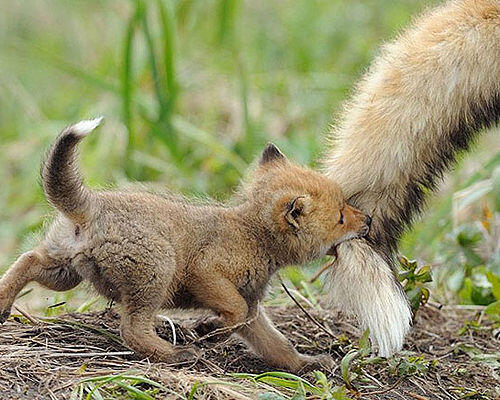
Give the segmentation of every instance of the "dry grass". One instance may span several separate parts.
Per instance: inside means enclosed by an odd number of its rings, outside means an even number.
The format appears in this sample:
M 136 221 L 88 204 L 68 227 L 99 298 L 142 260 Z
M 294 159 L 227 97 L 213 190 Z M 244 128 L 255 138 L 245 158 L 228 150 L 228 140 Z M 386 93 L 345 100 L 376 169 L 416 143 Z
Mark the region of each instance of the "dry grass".
M 277 391 L 286 397 L 294 394 L 292 390 L 267 383 L 238 379 L 232 373 L 261 373 L 271 368 L 246 349 L 244 345 L 234 338 L 221 342 L 199 339 L 195 332 L 187 328 L 193 318 L 180 318 L 175 321 L 176 342 L 180 344 L 194 344 L 202 351 L 199 360 L 191 365 L 173 366 L 136 359 L 133 353 L 122 344 L 118 331 L 119 319 L 115 311 L 111 309 L 99 313 L 83 314 L 69 314 L 59 318 L 29 320 L 22 316 L 13 316 L 0 329 L 0 392 L 8 399 L 61 398 L 78 398 L 80 391 L 84 398 L 98 384 L 110 393 L 122 393 L 136 399 L 126 386 L 137 388 L 153 398 L 210 398 L 221 399 L 256 398 L 259 393 Z M 480 317 L 480 311 L 449 308 L 438 310 L 426 307 L 420 314 L 403 356 L 388 360 L 366 358 L 352 361 L 348 372 L 352 382 L 349 398 L 398 399 L 459 399 L 469 395 L 473 398 L 494 398 L 495 388 L 498 384 L 499 344 L 492 336 L 492 326 L 483 320 L 480 328 L 471 329 L 459 337 L 458 332 L 466 319 Z M 347 338 L 358 338 L 360 333 L 348 319 L 336 312 L 310 311 L 314 317 L 329 326 L 338 340 L 334 340 L 314 325 L 295 307 L 271 308 L 271 315 L 281 331 L 291 338 L 300 351 L 312 354 L 329 352 L 340 364 L 346 353 L 357 346 Z M 169 322 L 159 322 L 158 331 L 165 339 L 172 341 L 174 332 Z M 331 371 L 323 371 L 333 384 L 345 385 L 339 367 Z M 304 372 L 301 376 L 314 386 L 315 379 L 312 372 Z M 320 398 L 313 392 L 309 398 Z M 95 382 L 88 379 L 100 376 Z

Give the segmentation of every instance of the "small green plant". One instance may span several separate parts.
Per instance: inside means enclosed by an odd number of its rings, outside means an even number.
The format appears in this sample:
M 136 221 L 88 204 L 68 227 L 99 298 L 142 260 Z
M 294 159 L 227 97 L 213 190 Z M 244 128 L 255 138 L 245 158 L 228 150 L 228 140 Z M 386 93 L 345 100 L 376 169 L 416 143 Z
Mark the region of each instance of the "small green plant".
M 493 319 L 500 323 L 500 276 L 490 271 L 486 271 L 486 276 L 491 285 L 491 291 L 495 301 L 491 303 L 486 307 L 485 312 L 487 314 Z
M 459 399 L 480 400 L 490 400 L 491 398 L 488 394 L 488 393 L 478 390 L 464 387 L 456 387 L 451 389 L 451 391 L 457 394 Z
M 470 319 L 466 319 L 463 325 L 458 332 L 458 335 L 461 336 L 467 333 L 475 332 L 481 330 L 481 324 L 479 324 L 478 319 L 477 321 L 478 317 L 477 314 L 475 317 Z
M 409 260 L 403 256 L 399 256 L 399 262 L 402 268 L 402 272 L 400 272 L 398 277 L 400 282 L 402 282 L 405 291 L 409 299 L 414 315 L 417 312 L 421 305 L 425 305 L 429 299 L 430 295 L 430 292 L 426 284 L 432 281 L 431 269 L 429 265 L 425 265 L 419 268 L 416 260 Z
M 424 358 L 424 356 L 412 355 L 403 356 L 399 357 L 396 357 L 389 359 L 389 367 L 391 372 L 396 375 L 402 377 L 410 376 L 415 375 L 425 375 L 429 370 L 437 365 L 439 361 L 435 360 L 430 361 Z
M 303 378 L 293 374 L 279 371 L 272 371 L 259 374 L 235 373 L 230 375 L 235 378 L 240 379 L 250 379 L 257 385 L 261 385 L 264 389 L 268 385 L 286 393 L 292 393 L 292 399 L 297 400 L 305 400 L 308 395 L 313 395 L 315 398 L 327 400 L 352 400 L 347 394 L 347 390 L 345 386 L 332 386 L 322 371 L 314 371 L 316 382 L 313 384 Z M 267 390 L 259 395 L 259 400 L 281 400 L 291 398 L 272 391 Z
M 500 167 L 497 167 L 489 173 L 492 175 L 488 178 L 479 181 L 455 194 L 453 200 L 454 229 L 444 237 L 440 249 L 440 262 L 448 267 L 440 277 L 445 283 L 448 289 L 457 294 L 462 303 L 488 306 L 487 314 L 493 317 L 500 315 L 500 282 L 500 188 Z M 461 212 L 467 212 L 467 223 L 461 223 L 459 217 Z
M 364 374 L 363 368 L 369 364 L 379 364 L 383 359 L 379 357 L 368 357 L 371 352 L 371 348 L 369 338 L 369 329 L 366 329 L 359 341 L 357 348 L 351 349 L 343 358 L 340 365 L 342 377 L 347 388 L 355 390 L 353 383 L 353 381 L 359 378 L 362 378 Z
M 483 233 L 479 226 L 467 224 L 458 228 L 454 235 L 457 248 L 455 254 L 451 260 L 457 262 L 459 268 L 456 273 L 452 275 L 449 282 L 452 289 L 456 290 L 462 302 L 467 304 L 488 305 L 494 301 L 494 297 L 491 289 L 491 284 L 488 283 L 487 272 L 493 273 L 486 267 L 488 260 L 477 251 L 484 239 Z

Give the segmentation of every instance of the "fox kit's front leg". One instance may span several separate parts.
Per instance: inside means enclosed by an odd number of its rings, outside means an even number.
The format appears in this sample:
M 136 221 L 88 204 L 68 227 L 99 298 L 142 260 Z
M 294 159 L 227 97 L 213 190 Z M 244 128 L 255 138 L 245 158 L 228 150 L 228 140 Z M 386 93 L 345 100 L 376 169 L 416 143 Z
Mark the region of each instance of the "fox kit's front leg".
M 190 284 L 190 289 L 197 301 L 207 308 L 215 312 L 218 316 L 205 321 L 195 329 L 204 333 L 213 329 L 226 328 L 228 333 L 234 328 L 245 322 L 248 312 L 248 307 L 245 300 L 238 291 L 235 285 L 229 280 L 221 276 L 214 275 L 209 278 L 200 274 L 200 276 L 194 276 Z
M 314 366 L 333 367 L 333 360 L 329 355 L 325 354 L 317 356 L 310 356 L 299 353 L 285 336 L 277 330 L 267 316 L 264 309 L 259 306 L 252 310 L 249 316 L 248 322 L 238 330 L 238 334 L 250 344 L 254 350 L 270 364 L 277 367 L 282 367 L 294 372 L 308 366 Z

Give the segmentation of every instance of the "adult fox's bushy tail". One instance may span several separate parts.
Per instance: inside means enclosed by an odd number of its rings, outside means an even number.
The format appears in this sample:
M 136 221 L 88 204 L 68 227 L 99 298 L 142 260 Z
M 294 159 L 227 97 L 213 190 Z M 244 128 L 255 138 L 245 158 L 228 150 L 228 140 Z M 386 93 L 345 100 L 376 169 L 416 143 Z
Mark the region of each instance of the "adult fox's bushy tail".
M 76 161 L 76 148 L 81 139 L 93 130 L 102 122 L 102 117 L 97 119 L 82 121 L 76 124 L 70 126 L 63 130 L 50 149 L 42 168 L 42 184 L 47 198 L 52 205 L 64 214 L 77 222 L 83 222 L 87 212 L 92 192 L 83 186 L 82 179 Z
M 332 133 L 332 145 L 324 160 L 325 172 L 338 182 L 352 205 L 374 216 L 369 240 L 358 240 L 343 244 L 339 251 L 340 256 L 329 277 L 331 300 L 357 315 L 363 324 L 368 327 L 381 355 L 389 355 L 400 349 L 411 322 L 411 313 L 405 296 L 393 273 L 394 256 L 400 236 L 423 207 L 426 195 L 433 190 L 443 173 L 450 167 L 458 153 L 466 150 L 479 131 L 498 122 L 500 117 L 500 2 L 496 0 L 457 0 L 448 2 L 420 18 L 413 27 L 393 42 L 385 46 L 367 74 L 358 85 L 340 123 Z

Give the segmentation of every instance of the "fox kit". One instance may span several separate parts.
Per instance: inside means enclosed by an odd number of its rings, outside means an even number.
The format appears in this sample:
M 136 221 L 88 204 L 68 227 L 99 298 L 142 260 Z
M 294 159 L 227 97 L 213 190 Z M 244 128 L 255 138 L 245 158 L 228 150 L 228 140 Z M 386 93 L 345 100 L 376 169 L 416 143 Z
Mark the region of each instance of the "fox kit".
M 143 192 L 92 191 L 83 186 L 75 161 L 76 144 L 99 124 L 100 120 L 90 120 L 68 127 L 60 135 L 50 151 L 42 170 L 43 188 L 50 203 L 60 212 L 39 247 L 21 255 L 0 281 L 0 309 L 2 323 L 8 316 L 16 295 L 29 281 L 35 281 L 53 290 L 63 291 L 75 287 L 83 280 L 89 280 L 100 294 L 121 303 L 121 334 L 126 344 L 140 355 L 157 361 L 178 362 L 191 358 L 194 354 L 190 349 L 175 347 L 158 337 L 154 329 L 155 314 L 162 308 L 183 307 L 207 308 L 216 313 L 212 327 L 231 328 L 272 365 L 297 370 L 311 363 L 331 364 L 329 356 L 308 356 L 298 353 L 284 336 L 275 329 L 259 304 L 270 278 L 279 268 L 289 264 L 301 264 L 324 255 L 345 240 L 367 235 L 371 218 L 346 204 L 339 188 L 334 182 L 318 173 L 291 163 L 272 143 L 266 147 L 248 182 L 241 187 L 237 202 L 232 206 L 193 204 Z
M 380 355 L 389 356 L 401 348 L 411 322 L 411 312 L 405 295 L 393 272 L 395 251 L 400 237 L 423 207 L 426 195 L 434 190 L 441 176 L 453 163 L 457 154 L 468 149 L 471 142 L 483 128 L 493 126 L 500 119 L 500 0 L 456 0 L 447 2 L 419 19 L 412 28 L 384 48 L 356 89 L 354 96 L 347 105 L 342 119 L 332 134 L 332 148 L 324 157 L 324 172 L 340 185 L 350 204 L 372 215 L 373 225 L 367 240 L 354 240 L 339 246 L 339 255 L 329 277 L 331 300 L 357 315 L 362 323 L 370 329 L 372 339 L 378 346 Z

